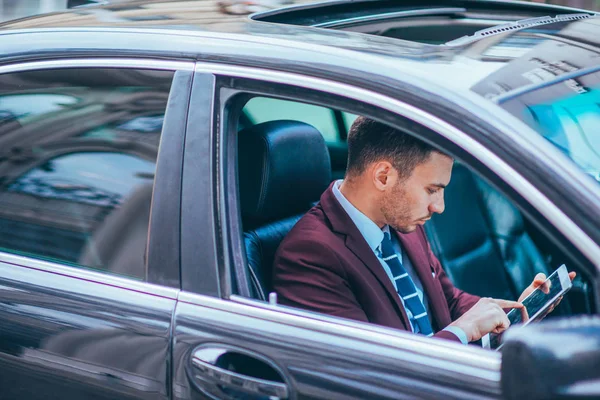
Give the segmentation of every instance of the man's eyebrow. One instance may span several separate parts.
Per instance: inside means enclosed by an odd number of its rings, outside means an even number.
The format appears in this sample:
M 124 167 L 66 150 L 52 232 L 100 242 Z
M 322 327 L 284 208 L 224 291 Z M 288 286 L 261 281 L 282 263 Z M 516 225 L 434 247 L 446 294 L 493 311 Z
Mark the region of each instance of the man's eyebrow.
M 431 185 L 437 187 L 441 189 L 445 189 L 447 185 L 440 183 L 435 183 Z

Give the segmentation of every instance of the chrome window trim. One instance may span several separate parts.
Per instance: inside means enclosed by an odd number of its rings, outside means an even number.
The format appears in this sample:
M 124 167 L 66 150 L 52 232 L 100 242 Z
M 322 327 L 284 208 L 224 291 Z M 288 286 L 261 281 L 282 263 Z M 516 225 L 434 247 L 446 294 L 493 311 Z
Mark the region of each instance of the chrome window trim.
M 382 21 L 375 24 L 357 25 L 353 25 L 348 27 L 344 27 L 339 30 L 346 30 L 344 31 L 358 32 L 369 31 L 375 25 L 378 30 L 383 31 L 393 28 L 398 28 L 400 23 L 402 28 L 406 27 L 421 26 L 424 24 L 423 20 L 417 20 L 405 19 L 407 20 L 389 21 Z M 449 20 L 427 20 L 427 26 L 443 26 L 460 25 L 462 26 L 467 25 L 476 27 L 489 26 L 510 22 L 504 19 L 500 20 L 480 19 L 461 19 L 459 20 L 451 19 Z M 434 45 L 438 47 L 442 45 Z
M 0 66 L 0 74 L 28 71 L 42 69 L 72 68 L 85 67 L 110 68 L 132 68 L 143 69 L 166 70 L 177 70 L 194 71 L 194 63 L 191 61 L 171 61 L 148 58 L 105 58 L 101 57 L 95 58 L 85 57 L 87 58 L 80 58 L 53 60 L 35 61 L 21 62 Z
M 98 271 L 98 272 L 78 267 L 73 267 L 30 257 L 18 255 L 0 251 L 0 262 L 20 267 L 47 272 L 106 285 L 112 286 L 175 300 L 181 290 L 126 278 L 121 276 L 113 275 Z M 0 74 L 20 72 L 43 69 L 90 67 L 103 68 L 127 68 L 165 70 L 176 70 L 194 71 L 194 65 L 193 61 L 171 61 L 148 58 L 90 58 L 81 58 L 23 62 L 0 66 Z
M 446 340 L 433 340 L 427 337 L 385 327 L 363 323 L 297 309 L 275 305 L 234 295 L 228 300 L 182 291 L 179 295 L 180 302 L 223 311 L 286 325 L 290 325 L 314 331 L 358 340 L 378 345 L 389 346 L 428 360 L 434 360 L 438 363 L 429 366 L 449 371 L 455 374 L 459 371 L 464 377 L 466 385 L 474 378 L 479 378 L 482 387 L 488 387 L 490 391 L 499 391 L 501 359 L 500 353 L 482 349 L 475 346 L 468 346 Z
M 371 22 L 386 21 L 392 19 L 396 19 L 428 17 L 433 17 L 463 14 L 467 12 L 467 9 L 463 7 L 441 7 L 437 8 L 428 8 L 404 11 L 388 12 L 363 16 L 330 21 L 311 25 L 303 25 L 306 26 L 311 26 L 321 28 L 340 28 L 358 24 L 362 24 Z
M 585 255 L 596 268 L 600 269 L 600 247 L 578 226 L 542 193 L 509 165 L 484 146 L 454 126 L 423 110 L 401 101 L 376 92 L 342 83 L 291 73 L 255 68 L 212 63 L 197 62 L 195 71 L 199 73 L 211 73 L 265 81 L 296 86 L 319 91 L 323 91 L 339 95 L 379 107 L 408 118 L 436 132 L 467 151 L 504 180 L 553 224 L 558 231 L 564 234 L 581 253 Z M 515 132 L 512 125 L 505 124 L 501 127 L 515 142 L 530 146 L 537 134 L 531 128 L 517 120 L 519 129 L 529 134 L 529 138 L 521 132 Z M 535 143 L 537 151 L 549 153 L 553 156 L 561 157 L 540 139 Z M 494 112 L 499 115 L 505 115 L 509 118 L 516 119 L 498 107 Z M 488 108 L 478 107 L 497 122 L 498 116 L 493 117 Z M 479 99 L 483 105 L 483 99 Z
M 54 274 L 72 278 L 125 289 L 155 296 L 176 300 L 180 291 L 179 289 L 161 286 L 116 275 L 111 275 L 107 273 L 94 271 L 80 267 L 73 267 L 60 264 L 24 256 L 2 252 L 0 252 L 0 263 L 10 264 L 17 267 L 30 269 Z

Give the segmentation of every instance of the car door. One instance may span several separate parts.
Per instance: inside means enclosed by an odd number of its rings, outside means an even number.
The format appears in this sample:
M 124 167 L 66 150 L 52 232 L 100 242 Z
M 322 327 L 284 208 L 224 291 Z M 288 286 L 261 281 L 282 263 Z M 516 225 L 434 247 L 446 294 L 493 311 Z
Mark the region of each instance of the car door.
M 232 99 L 238 93 L 225 83 L 232 80 L 228 77 L 220 78 L 217 67 L 201 66 L 208 71 L 197 70 L 194 80 L 186 138 L 182 190 L 182 291 L 179 296 L 174 319 L 173 370 L 173 399 L 357 399 L 440 398 L 499 398 L 499 393 L 500 354 L 441 340 L 432 340 L 403 332 L 298 310 L 234 295 L 242 289 L 234 287 L 238 271 L 234 266 L 245 261 L 240 242 L 237 189 L 233 183 L 236 172 L 229 163 L 236 154 L 236 145 L 230 141 L 222 141 L 221 133 L 236 129 L 232 118 L 239 118 L 240 110 L 234 111 Z M 237 73 L 251 75 L 252 71 L 241 68 Z
M 191 63 L 136 59 L 66 59 L 3 66 L 0 70 L 1 147 L 0 222 L 0 399 L 104 399 L 127 398 L 161 399 L 170 397 L 170 350 L 171 320 L 179 288 L 179 256 L 177 250 L 179 239 L 179 180 L 182 164 L 183 125 L 191 83 Z

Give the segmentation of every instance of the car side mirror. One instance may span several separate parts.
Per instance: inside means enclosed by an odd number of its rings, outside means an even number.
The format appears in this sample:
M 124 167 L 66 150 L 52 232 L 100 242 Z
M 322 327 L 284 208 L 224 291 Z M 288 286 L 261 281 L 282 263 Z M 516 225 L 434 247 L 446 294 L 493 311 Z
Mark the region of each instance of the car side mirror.
M 510 400 L 567 399 L 600 398 L 600 316 L 587 317 L 572 317 L 568 319 L 547 321 L 522 327 L 515 327 L 507 331 L 504 336 L 504 344 L 502 348 L 501 381 L 503 397 Z

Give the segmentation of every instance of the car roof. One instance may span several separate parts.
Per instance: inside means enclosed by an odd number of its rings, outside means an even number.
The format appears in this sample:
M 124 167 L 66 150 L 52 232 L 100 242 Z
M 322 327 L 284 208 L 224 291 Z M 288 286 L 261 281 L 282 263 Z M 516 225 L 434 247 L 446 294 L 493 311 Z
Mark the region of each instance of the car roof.
M 475 83 L 498 68 L 494 63 L 477 62 L 471 57 L 464 57 L 464 47 L 444 46 L 348 31 L 251 20 L 247 15 L 232 14 L 236 11 L 230 8 L 241 2 L 234 0 L 203 0 L 195 1 L 136 0 L 91 7 L 83 7 L 6 22 L 0 25 L 0 46 L 3 56 L 0 62 L 38 56 L 94 54 L 153 55 L 235 63 L 242 62 L 247 65 L 264 66 L 294 71 L 300 64 L 313 71 L 320 68 L 327 77 L 327 70 L 354 68 L 400 80 L 413 77 L 410 84 L 430 86 L 432 82 L 449 90 L 468 92 Z M 588 20 L 585 40 L 600 37 L 598 19 Z M 311 5 L 287 8 L 292 18 L 304 9 L 319 13 L 319 7 Z M 494 4 L 507 2 L 462 0 L 459 5 L 476 4 Z M 285 10 L 265 13 L 266 19 L 273 15 L 285 18 Z M 495 43 L 493 38 L 482 38 L 478 46 L 485 49 L 485 42 Z M 341 1 L 323 3 L 323 7 L 340 7 Z M 349 3 L 376 4 L 390 2 L 381 0 Z M 547 30 L 546 36 L 552 36 L 552 30 Z M 428 0 L 437 3 L 445 0 Z
M 167 0 L 146 0 L 118 1 L 105 5 L 76 8 L 59 12 L 34 16 L 0 24 L 0 36 L 11 34 L 41 32 L 95 32 L 111 30 L 125 33 L 147 33 L 138 37 L 138 45 L 143 46 L 145 40 L 154 41 L 153 35 L 165 35 L 171 34 L 176 36 L 238 38 L 242 40 L 261 42 L 278 43 L 289 46 L 293 43 L 300 47 L 302 43 L 344 48 L 375 54 L 379 53 L 412 56 L 439 51 L 435 47 L 408 41 L 392 41 L 388 39 L 349 34 L 345 32 L 292 26 L 260 22 L 250 19 L 247 14 L 233 15 L 224 11 L 223 0 L 193 0 L 172 2 Z M 76 45 L 82 47 L 93 48 L 94 42 L 85 43 L 83 35 Z M 116 49 L 120 46 L 127 47 L 127 43 L 113 43 Z M 22 45 L 22 52 L 27 51 L 28 41 Z M 164 50 L 169 51 L 169 45 L 165 45 Z

